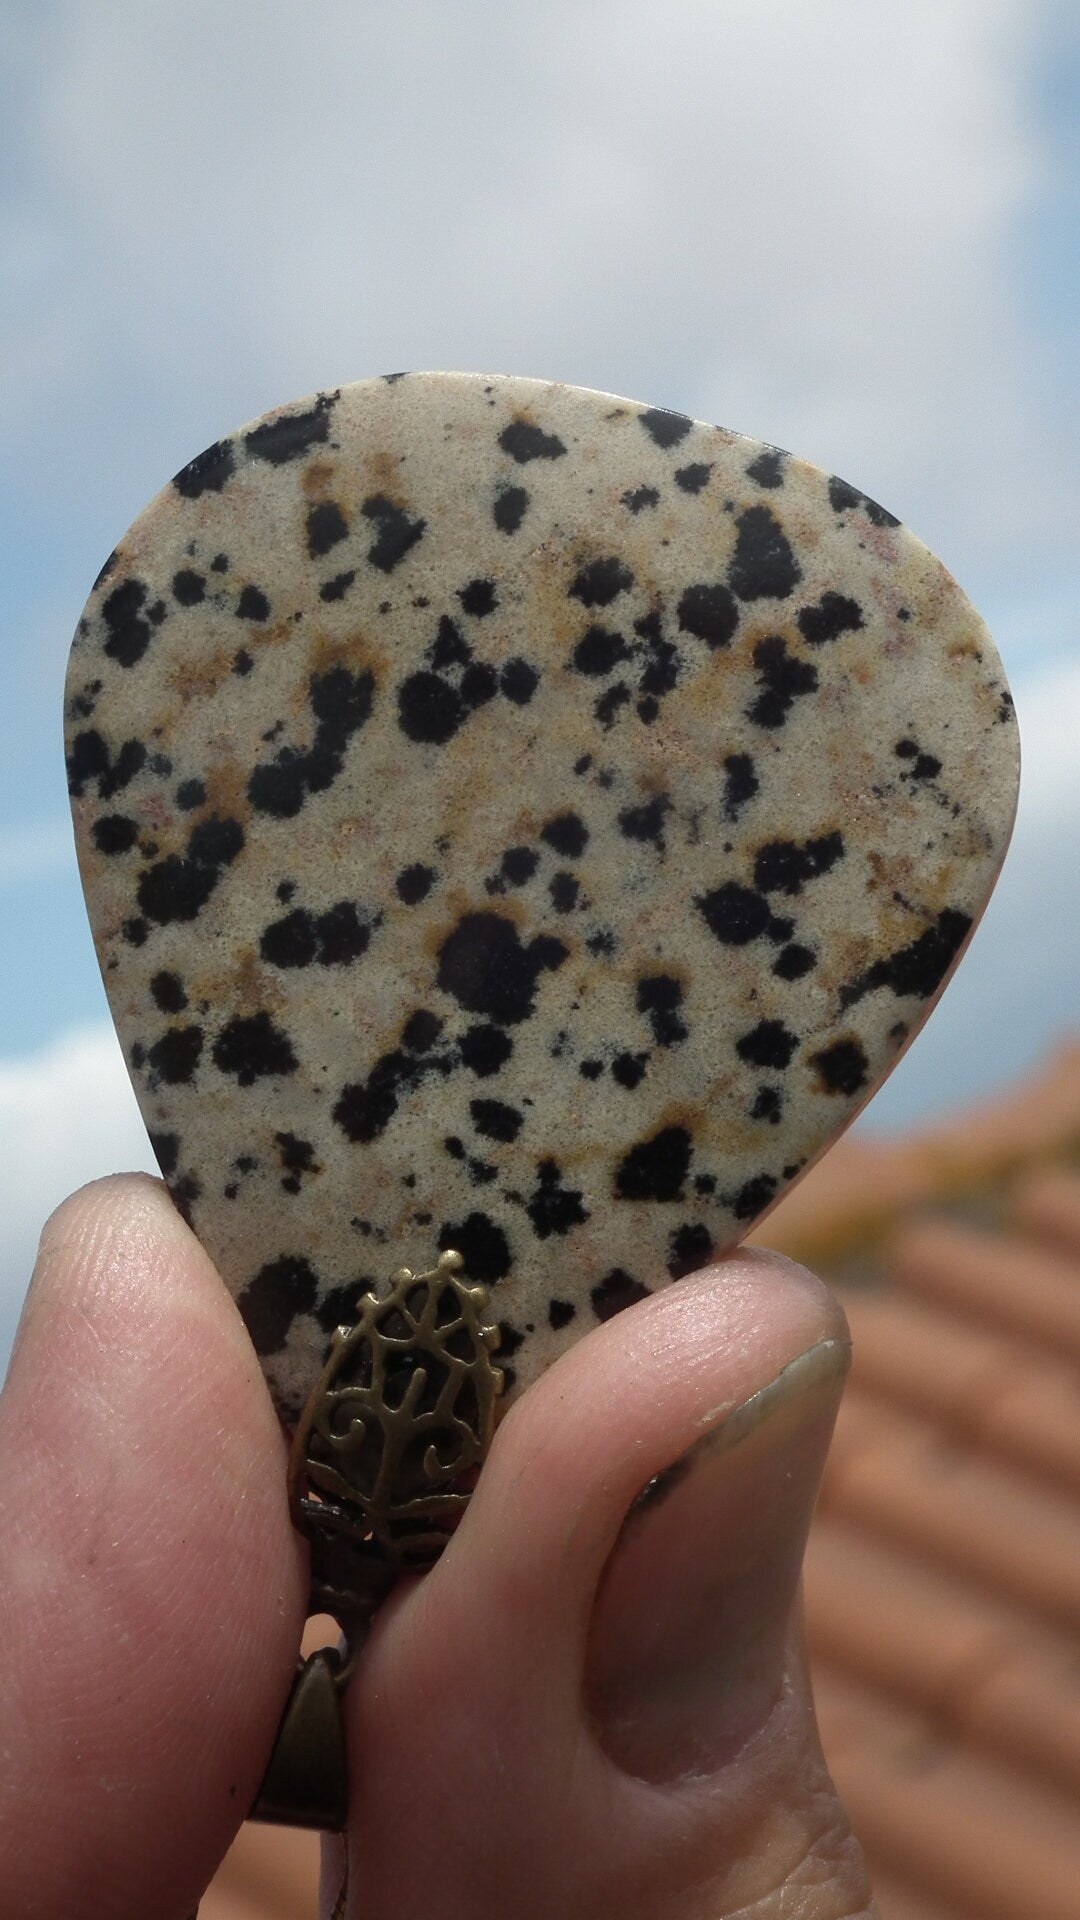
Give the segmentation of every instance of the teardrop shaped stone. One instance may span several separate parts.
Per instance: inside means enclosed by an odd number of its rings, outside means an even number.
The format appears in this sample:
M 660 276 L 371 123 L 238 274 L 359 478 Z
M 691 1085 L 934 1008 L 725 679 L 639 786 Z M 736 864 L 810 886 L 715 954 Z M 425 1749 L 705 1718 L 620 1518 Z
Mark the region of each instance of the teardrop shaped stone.
M 295 1418 L 358 1291 L 457 1247 L 470 1279 L 491 1285 L 511 1397 L 582 1332 L 740 1239 L 863 1105 L 926 1016 L 986 903 L 1011 830 L 1019 761 L 1012 703 L 987 629 L 942 564 L 858 489 L 778 450 L 634 401 L 520 379 L 428 374 L 365 382 L 280 410 L 220 441 L 186 467 L 136 522 L 102 572 L 77 631 L 66 688 L 68 766 L 83 878 L 105 983 L 140 1105 L 168 1186 L 237 1297 L 282 1415 Z

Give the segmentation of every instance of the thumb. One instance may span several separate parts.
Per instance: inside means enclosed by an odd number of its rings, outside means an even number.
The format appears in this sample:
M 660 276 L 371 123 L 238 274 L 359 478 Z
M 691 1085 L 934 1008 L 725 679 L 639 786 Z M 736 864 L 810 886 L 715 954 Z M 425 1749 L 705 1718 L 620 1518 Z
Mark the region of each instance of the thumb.
M 797 1592 L 803 1547 L 848 1360 L 842 1313 L 811 1275 L 777 1257 L 745 1252 L 597 1328 L 525 1395 L 504 1421 L 463 1525 L 432 1575 L 386 1610 L 353 1687 L 355 1899 L 366 1920 L 420 1920 L 437 1886 L 445 1920 L 481 1911 L 513 1912 L 517 1920 L 716 1920 L 753 1911 L 756 1920 L 829 1920 L 872 1912 L 864 1868 L 820 1755 L 799 1628 Z

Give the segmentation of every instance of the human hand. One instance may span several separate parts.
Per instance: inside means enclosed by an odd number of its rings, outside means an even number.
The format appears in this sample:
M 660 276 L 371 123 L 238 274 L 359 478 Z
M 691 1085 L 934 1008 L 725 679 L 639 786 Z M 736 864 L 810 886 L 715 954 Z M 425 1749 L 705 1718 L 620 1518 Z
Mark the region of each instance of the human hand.
M 797 1582 L 804 1540 L 847 1360 L 844 1319 L 819 1282 L 781 1257 L 743 1252 L 614 1318 L 565 1355 L 506 1415 L 461 1528 L 433 1572 L 401 1588 L 381 1611 L 346 1697 L 351 1773 L 350 1912 L 367 1920 L 613 1920 L 868 1920 L 873 1911 L 863 1864 L 818 1749 L 798 1617 Z M 193 1909 L 259 1786 L 295 1663 L 305 1603 L 305 1553 L 286 1512 L 285 1445 L 243 1326 L 213 1267 L 157 1182 L 126 1176 L 83 1190 L 49 1221 L 0 1409 L 0 1620 L 0 1913 L 13 1920 L 180 1920 Z M 323 1904 L 330 1907 L 342 1875 L 342 1842 L 327 1842 Z

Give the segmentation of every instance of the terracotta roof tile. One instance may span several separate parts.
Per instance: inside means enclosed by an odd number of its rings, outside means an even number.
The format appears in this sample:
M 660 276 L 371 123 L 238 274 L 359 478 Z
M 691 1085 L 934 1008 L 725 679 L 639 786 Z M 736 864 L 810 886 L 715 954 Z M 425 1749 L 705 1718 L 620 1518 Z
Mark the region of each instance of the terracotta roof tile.
M 892 1698 L 931 1714 L 939 1728 L 1038 1774 L 1063 1791 L 1080 1795 L 1080 1663 L 1073 1637 L 1044 1629 L 1019 1606 L 823 1514 L 815 1527 L 807 1558 L 805 1590 L 807 1629 L 812 1656 Z
M 1017 1465 L 1059 1481 L 1080 1495 L 1080 1367 L 971 1318 L 897 1292 L 849 1295 L 845 1299 L 854 1342 L 853 1385 L 930 1418 Z
M 929 1720 L 857 1687 L 828 1667 L 819 1666 L 815 1683 L 824 1746 L 855 1826 L 873 1859 L 900 1881 L 960 1910 L 965 1920 L 1076 1920 L 1080 1869 L 1080 1826 L 1074 1802 L 1015 1771 L 941 1736 Z M 883 1906 L 881 1920 L 893 1920 Z
M 901 1229 L 890 1249 L 889 1265 L 898 1285 L 967 1313 L 981 1322 L 1001 1327 L 1025 1339 L 1044 1343 L 1054 1352 L 1068 1354 L 1080 1362 L 1080 1262 L 1077 1257 L 1035 1244 L 1029 1237 L 1018 1234 L 996 1235 L 948 1221 L 930 1220 Z

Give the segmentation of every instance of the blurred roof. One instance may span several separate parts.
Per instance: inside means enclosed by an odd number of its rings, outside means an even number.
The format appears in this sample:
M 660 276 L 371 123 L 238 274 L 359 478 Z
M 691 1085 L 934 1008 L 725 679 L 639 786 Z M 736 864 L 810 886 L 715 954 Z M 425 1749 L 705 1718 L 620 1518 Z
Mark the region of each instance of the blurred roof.
M 871 1864 L 882 1920 L 1077 1920 L 1080 1909 L 1080 1182 L 1080 1046 L 1071 1046 L 1031 1082 L 949 1124 L 893 1142 L 847 1136 L 752 1237 L 807 1261 L 838 1283 L 851 1320 L 856 1356 L 810 1542 L 806 1573 L 807 1620 L 824 1749 Z M 204 1902 L 200 1920 L 315 1920 L 318 1845 L 313 1836 L 245 1827 Z

